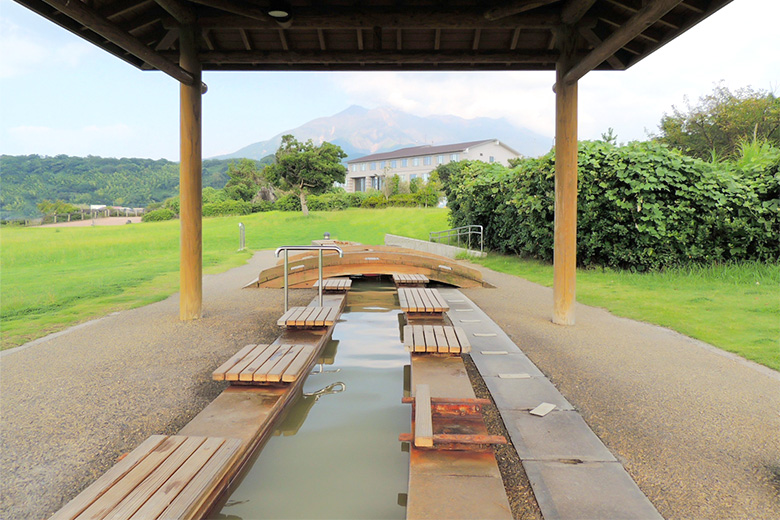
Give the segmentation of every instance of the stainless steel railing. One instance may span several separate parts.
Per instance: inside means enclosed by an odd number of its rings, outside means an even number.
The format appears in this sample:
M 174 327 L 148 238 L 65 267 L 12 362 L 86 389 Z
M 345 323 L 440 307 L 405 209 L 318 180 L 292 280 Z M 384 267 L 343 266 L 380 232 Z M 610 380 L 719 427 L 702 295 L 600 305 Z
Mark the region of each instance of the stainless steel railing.
M 461 237 L 465 237 L 465 241 L 469 250 L 473 250 L 472 245 L 472 235 L 478 236 L 479 242 L 480 253 L 484 252 L 483 231 L 483 225 L 468 225 L 442 231 L 429 232 L 429 242 L 445 243 L 442 241 L 446 238 L 446 244 L 451 246 L 451 239 L 456 238 L 457 247 L 461 247 Z
M 289 251 L 318 251 L 318 266 L 319 306 L 323 307 L 323 250 L 333 250 L 339 252 L 339 257 L 343 257 L 343 251 L 340 247 L 331 245 L 313 246 L 314 245 L 303 246 L 283 246 L 276 249 L 275 255 L 278 259 L 280 253 L 284 251 L 284 313 L 288 310 L 288 257 Z

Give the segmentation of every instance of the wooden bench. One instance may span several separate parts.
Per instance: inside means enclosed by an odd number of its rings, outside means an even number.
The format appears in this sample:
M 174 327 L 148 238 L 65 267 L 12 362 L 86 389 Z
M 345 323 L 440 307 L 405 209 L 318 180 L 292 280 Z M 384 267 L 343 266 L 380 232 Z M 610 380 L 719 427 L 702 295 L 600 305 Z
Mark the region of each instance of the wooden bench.
M 429 279 L 425 275 L 419 274 L 401 274 L 397 273 L 393 275 L 393 280 L 396 287 L 425 287 L 426 284 L 429 283 Z
M 437 353 L 460 354 L 470 352 L 471 348 L 467 335 L 463 329 L 458 327 L 435 325 L 405 325 L 403 330 L 404 338 L 404 346 L 408 353 Z
M 398 292 L 400 307 L 406 313 L 442 313 L 449 311 L 449 306 L 441 295 L 438 290 L 425 288 L 398 288 Z
M 291 383 L 296 381 L 301 376 L 301 372 L 309 365 L 315 349 L 313 345 L 286 345 L 247 345 L 213 372 L 212 376 L 214 380 L 224 380 L 241 384 L 256 384 Z
M 328 327 L 334 324 L 340 313 L 338 307 L 324 307 L 311 306 L 307 307 L 292 307 L 276 322 L 280 326 L 290 328 L 311 328 Z
M 323 292 L 346 292 L 350 290 L 353 281 L 349 278 L 341 277 L 337 277 L 335 278 L 328 278 L 323 280 Z M 314 289 L 319 287 L 319 280 L 318 280 L 313 284 Z
M 209 437 L 171 436 L 155 435 L 148 439 L 105 473 L 96 481 L 51 517 L 51 520 L 66 520 L 78 518 L 98 518 L 183 519 L 202 518 L 217 493 L 228 484 L 224 480 L 229 469 L 236 459 L 241 444 L 241 440 Z

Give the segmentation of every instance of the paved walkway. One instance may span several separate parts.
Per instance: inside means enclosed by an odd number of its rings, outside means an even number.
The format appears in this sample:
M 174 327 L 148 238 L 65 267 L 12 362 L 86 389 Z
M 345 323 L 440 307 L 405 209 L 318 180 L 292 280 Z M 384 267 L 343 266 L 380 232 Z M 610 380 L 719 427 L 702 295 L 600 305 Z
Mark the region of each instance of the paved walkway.
M 492 318 L 561 392 L 622 464 L 664 518 L 755 519 L 780 519 L 780 373 L 741 360 L 702 343 L 660 327 L 613 316 L 602 309 L 577 305 L 577 325 L 567 328 L 552 324 L 552 290 L 520 279 L 475 266 L 496 289 L 467 289 L 462 291 Z

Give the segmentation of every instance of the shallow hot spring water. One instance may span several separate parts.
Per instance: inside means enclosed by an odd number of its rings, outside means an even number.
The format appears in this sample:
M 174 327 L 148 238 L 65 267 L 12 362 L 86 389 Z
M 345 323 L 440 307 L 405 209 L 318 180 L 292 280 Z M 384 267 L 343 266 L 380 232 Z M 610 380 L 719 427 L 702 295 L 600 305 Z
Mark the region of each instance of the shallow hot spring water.
M 404 495 L 408 485 L 408 453 L 403 452 L 397 435 L 410 431 L 410 406 L 400 403 L 404 393 L 404 366 L 410 360 L 400 341 L 398 299 L 392 284 L 369 280 L 354 282 L 347 299 L 347 304 L 320 359 L 324 363 L 317 366 L 305 383 L 303 391 L 237 486 L 232 489 L 220 512 L 211 517 L 222 519 L 405 519 Z

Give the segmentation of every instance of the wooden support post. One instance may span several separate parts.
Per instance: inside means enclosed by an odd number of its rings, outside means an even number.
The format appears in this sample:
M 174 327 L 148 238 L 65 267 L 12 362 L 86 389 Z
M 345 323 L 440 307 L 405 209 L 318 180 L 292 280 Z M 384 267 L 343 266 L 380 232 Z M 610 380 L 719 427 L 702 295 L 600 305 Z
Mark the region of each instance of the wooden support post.
M 180 288 L 180 319 L 185 321 L 199 319 L 202 314 L 202 160 L 201 137 L 201 65 L 198 60 L 197 53 L 196 25 L 185 25 L 180 28 L 180 43 L 181 49 L 180 66 L 194 77 L 193 84 L 180 84 Z
M 576 33 L 569 27 L 557 34 L 562 55 L 556 65 L 556 115 L 555 176 L 554 257 L 554 284 L 553 288 L 554 304 L 552 321 L 557 324 L 566 325 L 573 325 L 575 321 L 574 308 L 575 299 L 576 269 L 577 191 L 577 82 L 566 84 L 563 80 L 571 65 Z

